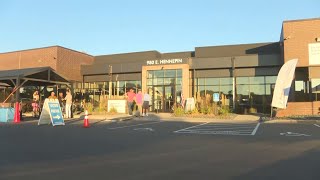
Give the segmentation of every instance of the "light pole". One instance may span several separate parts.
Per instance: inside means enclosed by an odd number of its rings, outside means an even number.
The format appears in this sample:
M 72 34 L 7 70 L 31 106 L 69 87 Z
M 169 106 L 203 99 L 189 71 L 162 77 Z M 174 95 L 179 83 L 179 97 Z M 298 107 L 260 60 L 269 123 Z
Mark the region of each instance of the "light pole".
M 111 98 L 112 86 L 112 65 L 109 65 L 109 100 Z
M 235 104 L 236 98 L 236 81 L 235 66 L 235 57 L 231 57 L 232 68 L 233 84 L 233 112 L 235 112 L 236 108 L 235 109 L 236 102 Z

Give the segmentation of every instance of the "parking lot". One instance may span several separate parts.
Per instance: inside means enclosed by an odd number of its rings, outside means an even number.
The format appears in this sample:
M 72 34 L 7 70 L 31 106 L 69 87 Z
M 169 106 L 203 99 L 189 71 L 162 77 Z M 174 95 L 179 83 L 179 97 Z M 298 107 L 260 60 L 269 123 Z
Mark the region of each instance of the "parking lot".
M 202 122 L 196 123 L 176 121 L 147 120 L 115 121 L 91 121 L 90 128 L 82 128 L 83 121 L 75 119 L 67 121 L 65 126 L 37 125 L 35 121 L 18 124 L 0 124 L 0 179 L 91 179 L 239 179 L 320 179 L 319 167 L 320 157 L 320 124 L 313 122 L 282 124 L 276 123 L 272 124 L 255 122 Z

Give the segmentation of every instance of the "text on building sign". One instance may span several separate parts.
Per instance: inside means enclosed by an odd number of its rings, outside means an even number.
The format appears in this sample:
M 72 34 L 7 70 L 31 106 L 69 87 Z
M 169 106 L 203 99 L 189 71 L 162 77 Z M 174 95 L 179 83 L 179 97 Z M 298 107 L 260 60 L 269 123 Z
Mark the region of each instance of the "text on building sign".
M 181 63 L 184 61 L 181 59 L 164 59 L 160 60 L 149 60 L 147 61 L 147 65 L 155 65 L 168 64 L 172 64 Z

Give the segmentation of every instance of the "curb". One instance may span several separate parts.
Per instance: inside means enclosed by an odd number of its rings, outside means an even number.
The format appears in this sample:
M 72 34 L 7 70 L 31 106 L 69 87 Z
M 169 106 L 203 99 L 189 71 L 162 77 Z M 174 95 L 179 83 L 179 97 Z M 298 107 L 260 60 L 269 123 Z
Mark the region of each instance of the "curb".
M 291 124 L 300 123 L 320 123 L 320 120 L 268 120 L 266 121 L 261 121 L 264 123 L 269 124 L 273 124 L 277 123 L 282 124 L 288 124 L 293 123 Z

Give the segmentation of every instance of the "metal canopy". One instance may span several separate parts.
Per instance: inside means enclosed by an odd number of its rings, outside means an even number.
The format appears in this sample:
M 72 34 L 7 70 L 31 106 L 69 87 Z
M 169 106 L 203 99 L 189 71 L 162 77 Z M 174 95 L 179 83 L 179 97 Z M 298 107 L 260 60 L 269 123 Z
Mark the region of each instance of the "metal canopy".
M 8 70 L 0 71 L 0 83 L 4 83 L 10 85 L 8 86 L 14 87 L 18 84 L 17 83 L 21 86 L 45 86 L 59 84 L 70 84 L 68 80 L 62 76 L 60 75 L 54 70 L 50 67 L 38 67 L 36 68 L 28 68 L 22 69 Z

